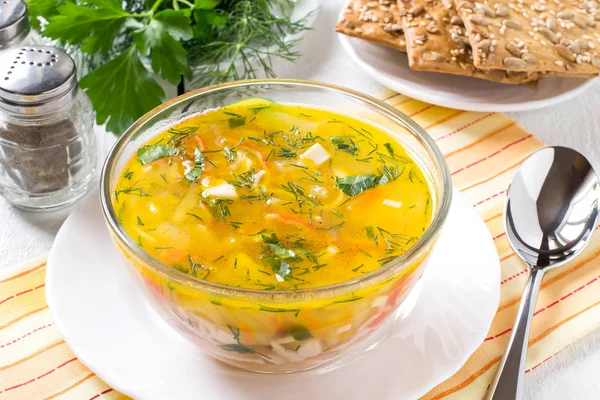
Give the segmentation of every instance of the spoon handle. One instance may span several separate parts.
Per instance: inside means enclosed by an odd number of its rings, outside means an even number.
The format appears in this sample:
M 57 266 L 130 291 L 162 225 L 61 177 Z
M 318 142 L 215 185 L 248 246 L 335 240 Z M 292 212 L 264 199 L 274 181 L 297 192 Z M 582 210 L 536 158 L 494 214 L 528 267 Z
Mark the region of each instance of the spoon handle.
M 516 319 L 508 344 L 503 357 L 499 365 L 495 376 L 489 388 L 486 396 L 486 400 L 509 400 L 522 399 L 525 364 L 531 321 L 542 279 L 544 274 L 544 270 L 532 268 L 522 295 Z

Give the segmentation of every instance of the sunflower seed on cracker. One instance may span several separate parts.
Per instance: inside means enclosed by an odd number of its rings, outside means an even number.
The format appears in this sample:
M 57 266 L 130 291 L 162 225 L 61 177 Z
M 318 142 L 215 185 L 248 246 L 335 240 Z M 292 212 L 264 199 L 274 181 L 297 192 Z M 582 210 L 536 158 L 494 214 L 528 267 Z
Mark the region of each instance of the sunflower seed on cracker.
M 577 76 L 591 76 L 600 74 L 600 67 L 598 63 L 600 44 L 600 18 L 600 0 L 460 0 L 460 6 L 458 13 L 462 17 L 473 52 L 473 64 L 479 69 L 500 69 L 510 71 L 542 71 L 546 74 Z M 495 11 L 497 18 L 493 18 L 472 12 L 481 2 Z M 496 39 L 495 52 L 490 52 L 488 43 L 483 40 Z
M 408 10 L 402 20 L 404 31 L 406 36 L 409 64 L 412 69 L 424 71 L 432 71 L 474 77 L 504 83 L 521 83 L 538 79 L 542 75 L 535 72 L 519 72 L 508 74 L 502 70 L 479 70 L 473 66 L 473 56 L 462 19 L 457 14 L 454 4 L 446 0 L 413 0 L 405 2 L 399 1 L 399 9 L 412 10 L 419 9 L 418 16 Z M 486 44 L 486 51 L 491 52 L 497 43 L 493 38 L 488 38 Z M 436 34 L 432 34 L 431 30 L 436 30 Z M 432 29 L 434 25 L 436 29 Z
M 400 16 L 400 11 L 397 5 L 394 1 L 350 0 L 346 7 L 341 19 L 335 26 L 336 31 L 345 35 L 360 38 L 372 42 L 387 46 L 401 51 L 405 51 L 406 47 Z

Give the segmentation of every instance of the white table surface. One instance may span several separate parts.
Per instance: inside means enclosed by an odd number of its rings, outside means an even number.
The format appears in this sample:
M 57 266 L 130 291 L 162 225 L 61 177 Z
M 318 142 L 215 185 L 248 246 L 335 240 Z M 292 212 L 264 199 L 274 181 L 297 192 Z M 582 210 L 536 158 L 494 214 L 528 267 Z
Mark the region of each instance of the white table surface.
M 332 29 L 345 0 L 321 0 L 322 7 L 312 31 L 307 34 L 300 48 L 304 56 L 294 64 L 278 64 L 275 69 L 280 77 L 309 79 L 339 84 L 371 94 L 375 94 L 384 88 L 373 81 L 354 64 L 344 53 L 335 34 Z M 509 113 L 511 117 L 549 144 L 570 146 L 587 155 L 596 169 L 600 168 L 600 78 L 588 91 L 573 99 L 555 106 L 533 111 Z M 600 399 L 600 329 L 560 353 L 549 361 L 527 375 L 525 399 Z M 8 267 L 25 261 L 49 250 L 57 232 L 70 210 L 43 214 L 23 212 L 12 207 L 0 196 L 0 268 Z M 100 159 L 104 158 L 115 138 L 98 127 L 98 143 Z

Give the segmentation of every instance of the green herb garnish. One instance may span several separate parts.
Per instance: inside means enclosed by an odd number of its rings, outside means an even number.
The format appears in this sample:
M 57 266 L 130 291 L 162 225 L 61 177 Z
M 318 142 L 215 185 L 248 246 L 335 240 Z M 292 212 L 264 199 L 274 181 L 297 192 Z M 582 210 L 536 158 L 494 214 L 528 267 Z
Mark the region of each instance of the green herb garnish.
M 144 165 L 159 159 L 166 157 L 176 156 L 179 152 L 177 148 L 166 145 L 148 145 L 140 148 L 137 152 L 137 156 L 140 162 Z
M 136 186 L 139 181 L 140 180 L 138 180 L 130 186 L 124 189 L 121 189 L 115 190 L 115 199 L 118 203 L 119 199 L 119 195 L 121 194 L 125 194 L 132 195 L 140 197 L 151 197 L 151 195 L 141 188 L 136 187 Z
M 296 157 L 296 152 L 284 146 L 280 146 L 280 150 L 277 157 L 292 158 Z
M 242 116 L 239 116 L 235 117 L 228 119 L 229 127 L 231 129 L 233 129 L 242 126 L 246 124 L 246 118 Z
M 195 182 L 199 178 L 203 172 L 205 167 L 205 158 L 197 147 L 194 151 L 194 157 L 195 165 L 185 176 L 187 180 L 191 182 Z
M 233 228 L 237 230 L 238 229 L 239 229 L 242 224 L 243 226 L 243 223 L 241 222 L 234 221 L 230 221 L 229 223 Z
M 230 209 L 229 211 L 228 205 L 232 205 L 233 201 L 234 200 L 228 199 L 215 198 L 207 202 L 203 200 L 204 204 L 208 205 L 214 215 L 224 221 L 227 216 L 231 216 Z
M 255 351 L 252 349 L 241 344 L 237 343 L 232 343 L 234 344 L 225 344 L 219 345 L 220 348 L 226 351 L 239 353 L 244 354 L 254 353 Z
M 199 221 L 204 222 L 203 219 L 195 214 L 187 212 L 186 215 L 188 215 L 193 217 L 199 220 Z
M 378 242 L 378 238 L 377 233 L 376 235 L 372 226 L 365 226 L 364 228 L 366 232 L 367 236 L 370 240 L 374 241 L 377 247 L 379 244 Z
M 335 177 L 337 187 L 341 189 L 343 193 L 349 196 L 355 196 L 366 190 L 375 186 L 376 182 L 377 176 L 373 174 L 362 174 L 360 175 L 344 177 Z
M 297 256 L 295 252 L 285 247 L 280 241 L 274 233 L 268 236 L 261 233 L 261 237 L 266 246 L 272 251 L 275 256 L 279 258 L 284 259 L 296 258 Z
M 358 146 L 350 137 L 346 136 L 341 137 L 331 137 L 330 140 L 332 143 L 336 152 L 339 151 L 345 152 L 355 157 L 358 153 Z

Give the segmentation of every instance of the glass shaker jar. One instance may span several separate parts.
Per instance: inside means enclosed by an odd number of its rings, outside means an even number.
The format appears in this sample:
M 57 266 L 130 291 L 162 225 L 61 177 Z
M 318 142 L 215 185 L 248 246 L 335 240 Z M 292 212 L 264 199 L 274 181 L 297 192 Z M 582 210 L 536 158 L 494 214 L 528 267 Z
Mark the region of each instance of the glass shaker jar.
M 0 59 L 5 56 L 5 52 L 9 49 L 18 46 L 30 45 L 34 44 L 28 18 L 28 11 L 26 3 L 22 0 L 0 0 Z
M 96 163 L 95 136 L 93 126 L 93 110 L 89 98 L 77 85 L 76 68 L 72 59 L 63 51 L 47 46 L 21 46 L 4 53 L 0 58 L 0 194 L 17 207 L 30 210 L 48 210 L 70 204 L 85 193 L 93 179 Z

